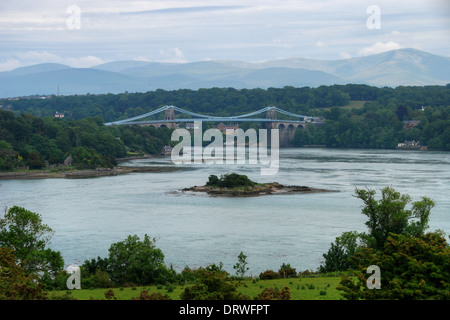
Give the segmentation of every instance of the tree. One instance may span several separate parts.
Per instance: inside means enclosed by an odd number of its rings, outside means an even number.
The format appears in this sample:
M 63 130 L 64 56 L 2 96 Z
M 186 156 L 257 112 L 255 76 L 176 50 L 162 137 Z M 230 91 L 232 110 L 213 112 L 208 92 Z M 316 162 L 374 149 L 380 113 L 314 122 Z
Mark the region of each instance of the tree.
M 53 230 L 47 225 L 43 224 L 42 217 L 38 214 L 20 207 L 14 206 L 7 211 L 3 218 L 0 218 L 0 247 L 7 247 L 15 250 L 15 257 L 21 261 L 26 272 L 32 274 L 37 274 L 48 273 L 54 275 L 61 271 L 64 265 L 63 259 L 60 253 L 45 247 L 48 245 L 53 234 Z
M 416 237 L 408 235 L 391 234 L 386 240 L 382 251 L 371 248 L 363 248 L 354 256 L 358 264 L 357 282 L 345 275 L 337 288 L 343 292 L 343 297 L 350 300 L 365 299 L 413 299 L 448 300 L 450 296 L 450 249 L 442 233 L 436 232 Z M 376 265 L 380 268 L 381 276 L 381 289 L 367 289 L 367 269 L 368 265 Z
M 239 255 L 238 256 L 238 261 L 233 267 L 236 271 L 236 275 L 239 276 L 243 277 L 246 271 L 250 270 L 249 269 L 247 266 L 247 260 L 246 262 L 247 256 L 241 251 Z
M 27 164 L 28 164 L 30 169 L 40 169 L 44 167 L 45 167 L 45 163 L 42 157 L 38 152 L 34 151 L 33 151 L 28 155 Z
M 142 242 L 137 235 L 130 235 L 123 241 L 112 244 L 109 249 L 108 266 L 108 272 L 112 281 L 118 284 L 131 283 L 142 285 L 158 283 L 165 283 L 166 279 L 169 275 L 169 271 L 164 264 L 164 256 L 161 250 L 155 247 L 155 239 L 152 239 L 146 234 Z
M 5 247 L 0 247 L 0 300 L 46 300 L 46 295 L 42 286 L 34 276 L 27 274 L 23 267 L 23 263 L 17 262 L 13 249 Z
M 358 249 L 358 240 L 359 236 L 358 232 L 354 231 L 350 231 L 348 232 L 344 232 L 341 236 L 336 238 L 335 243 L 331 243 L 331 246 L 327 254 L 323 254 L 324 259 L 324 264 L 320 266 L 320 272 L 325 272 L 344 271 L 349 269 L 353 267 L 351 261 L 351 257 L 355 254 Z
M 297 275 L 296 269 L 292 267 L 289 263 L 287 264 L 283 263 L 278 271 L 278 274 L 283 278 L 287 278 L 296 277 Z
M 422 200 L 414 202 L 411 209 L 406 209 L 406 206 L 411 202 L 411 198 L 408 194 L 402 195 L 389 186 L 381 190 L 381 200 L 375 200 L 376 191 L 372 190 L 355 189 L 356 197 L 362 200 L 364 204 L 362 211 L 368 218 L 366 224 L 369 230 L 369 234 L 363 233 L 361 235 L 367 246 L 375 249 L 382 250 L 385 242 L 390 233 L 406 235 L 419 236 L 423 234 L 424 230 L 428 228 L 428 224 L 430 211 L 435 204 L 432 200 L 426 197 L 422 197 Z
M 230 278 L 228 273 L 214 264 L 205 268 L 201 267 L 196 270 L 197 279 L 195 285 L 185 288 L 180 297 L 181 300 L 234 300 L 247 299 L 249 298 L 236 291 L 239 284 Z

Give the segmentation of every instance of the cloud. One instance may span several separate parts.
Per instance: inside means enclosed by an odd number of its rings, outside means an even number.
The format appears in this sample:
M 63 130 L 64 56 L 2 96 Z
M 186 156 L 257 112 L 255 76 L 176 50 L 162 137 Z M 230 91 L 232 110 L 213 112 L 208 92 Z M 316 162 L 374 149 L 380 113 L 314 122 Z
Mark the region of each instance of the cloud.
M 151 62 L 151 60 L 144 56 L 138 56 L 133 59 L 135 61 L 150 62 Z
M 373 54 L 376 54 L 392 50 L 401 49 L 402 47 L 399 43 L 391 41 L 383 43 L 384 42 L 378 42 L 371 46 L 363 48 L 358 53 L 361 55 L 365 56 Z
M 20 66 L 20 62 L 16 59 L 7 59 L 4 63 L 0 62 L 0 72 L 6 71 L 10 71 Z
M 353 57 L 348 53 L 346 52 L 340 52 L 340 54 L 341 58 L 345 59 L 349 59 Z
M 229 59 L 252 61 L 269 60 L 279 57 L 296 57 L 334 59 L 346 56 L 368 55 L 402 47 L 414 47 L 438 54 L 448 55 L 448 35 L 450 28 L 448 17 L 444 15 L 448 8 L 445 0 L 411 0 L 407 6 L 400 2 L 381 0 L 376 3 L 381 7 L 382 30 L 368 30 L 366 24 L 368 16 L 366 9 L 374 1 L 364 0 L 356 3 L 352 0 L 257 0 L 244 2 L 240 0 L 150 0 L 99 0 L 95 1 L 79 0 L 72 2 L 45 0 L 36 2 L 31 0 L 0 1 L 0 36 L 2 43 L 0 54 L 0 68 L 6 69 L 30 63 L 56 62 L 84 68 L 105 61 L 124 60 L 163 61 L 176 62 L 197 61 L 207 57 L 214 60 Z M 66 12 L 70 4 L 76 4 L 80 9 L 80 29 L 69 29 L 67 23 L 71 15 Z M 33 50 L 36 57 L 19 57 Z
M 2 63 L 0 60 L 0 71 L 9 71 L 17 68 L 36 64 L 45 63 L 57 63 L 67 65 L 71 67 L 78 68 L 87 68 L 104 63 L 106 62 L 97 57 L 91 55 L 79 57 L 61 57 L 55 54 L 44 51 L 29 51 L 17 54 L 15 58 L 8 59 Z
M 182 51 L 178 48 L 172 48 L 174 49 L 164 50 L 160 50 L 159 52 L 162 57 L 161 63 L 162 62 L 179 63 L 183 63 L 187 62 L 187 61 Z

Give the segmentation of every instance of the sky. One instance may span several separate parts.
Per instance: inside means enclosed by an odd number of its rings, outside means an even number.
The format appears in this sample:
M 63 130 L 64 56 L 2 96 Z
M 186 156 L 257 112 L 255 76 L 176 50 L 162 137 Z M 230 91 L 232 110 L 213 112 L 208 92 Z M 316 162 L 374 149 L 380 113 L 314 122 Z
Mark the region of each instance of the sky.
M 212 60 L 236 60 L 254 62 L 291 58 L 303 58 L 333 60 L 357 57 L 403 48 L 413 48 L 444 56 L 450 57 L 450 0 L 411 0 L 407 1 L 385 0 L 240 0 L 193 0 L 130 1 L 122 0 L 0 0 L 0 71 L 8 71 L 19 67 L 49 62 L 84 68 L 119 60 L 130 60 L 179 63 Z

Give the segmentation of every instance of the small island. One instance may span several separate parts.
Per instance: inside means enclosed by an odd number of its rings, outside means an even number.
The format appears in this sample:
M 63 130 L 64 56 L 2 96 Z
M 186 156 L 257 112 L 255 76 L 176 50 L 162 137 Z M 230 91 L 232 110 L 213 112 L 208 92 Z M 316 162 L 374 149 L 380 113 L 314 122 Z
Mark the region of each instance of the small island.
M 281 194 L 304 193 L 329 192 L 337 192 L 334 190 L 318 189 L 305 186 L 299 186 L 283 185 L 277 182 L 265 183 L 258 183 L 251 180 L 245 175 L 241 175 L 234 173 L 223 175 L 219 178 L 215 175 L 210 175 L 207 183 L 203 186 L 198 186 L 182 189 L 182 191 L 203 192 L 212 195 L 222 196 L 241 197 L 259 196 L 264 195 Z

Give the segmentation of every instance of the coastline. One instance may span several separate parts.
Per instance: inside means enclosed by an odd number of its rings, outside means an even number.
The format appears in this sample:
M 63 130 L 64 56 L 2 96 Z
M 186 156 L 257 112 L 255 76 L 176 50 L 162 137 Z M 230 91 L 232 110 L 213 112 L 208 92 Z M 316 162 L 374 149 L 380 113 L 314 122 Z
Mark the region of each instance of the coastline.
M 272 183 L 259 184 L 253 187 L 247 187 L 225 188 L 206 186 L 196 186 L 182 189 L 181 192 L 201 192 L 213 196 L 238 197 L 252 197 L 266 195 L 272 195 L 302 193 L 336 192 L 339 190 L 333 190 L 321 189 L 313 188 L 305 186 L 300 186 L 282 185 L 278 183 L 274 182 Z
M 100 169 L 80 170 L 55 171 L 45 170 L 26 171 L 6 172 L 0 172 L 0 180 L 15 180 L 38 179 L 45 179 L 60 178 L 73 179 L 88 178 L 109 176 L 113 176 L 122 174 L 133 173 L 158 172 L 173 171 L 178 169 L 175 167 L 160 166 L 150 167 L 128 167 L 118 166 L 111 169 L 107 168 Z

